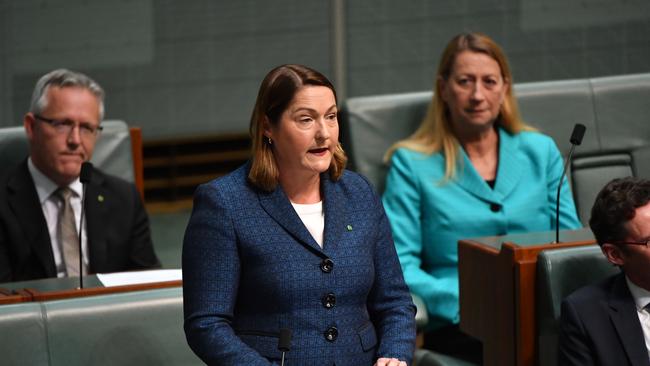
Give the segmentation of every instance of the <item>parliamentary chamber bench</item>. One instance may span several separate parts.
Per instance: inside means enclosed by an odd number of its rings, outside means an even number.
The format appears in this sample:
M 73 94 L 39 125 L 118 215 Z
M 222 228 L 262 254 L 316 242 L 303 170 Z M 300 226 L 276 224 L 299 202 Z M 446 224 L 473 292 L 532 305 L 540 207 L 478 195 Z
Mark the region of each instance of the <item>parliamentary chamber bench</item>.
M 565 158 L 571 146 L 569 140 L 575 123 L 586 125 L 586 132 L 581 145 L 576 147 L 568 173 L 568 177 L 581 222 L 588 227 L 589 213 L 597 192 L 612 178 L 630 176 L 650 178 L 650 73 L 604 77 L 520 83 L 514 85 L 514 91 L 523 121 L 552 137 Z M 422 122 L 433 95 L 431 91 L 353 97 L 343 102 L 340 114 L 340 139 L 349 158 L 349 168 L 366 176 L 379 193 L 383 192 L 388 166 L 383 160 L 384 154 L 392 144 L 411 135 Z M 539 279 L 528 285 L 536 288 L 536 315 L 538 324 L 535 330 L 538 338 L 534 364 L 553 365 L 556 352 L 557 326 L 560 302 L 569 288 L 555 285 L 558 271 L 549 271 L 548 260 L 564 260 L 563 252 L 542 257 L 543 261 L 538 263 Z M 415 365 L 468 365 L 461 361 L 418 350 Z M 579 265 L 599 260 L 597 247 L 584 251 L 566 251 L 566 256 L 576 263 L 574 271 L 589 271 Z M 571 282 L 571 289 L 584 285 L 586 281 L 602 277 L 607 269 L 592 276 L 579 276 Z M 599 268 L 608 268 L 603 258 Z M 421 321 L 417 327 L 422 330 L 426 323 Z M 426 312 L 421 305 L 418 313 Z
M 187 345 L 182 329 L 182 287 L 173 287 L 40 301 L 26 301 L 0 305 L 0 364 L 5 365 L 201 365 Z M 587 129 L 582 145 L 576 149 L 570 171 L 571 185 L 582 223 L 587 223 L 589 209 L 598 190 L 611 178 L 632 175 L 650 179 L 650 73 L 608 77 L 515 84 L 514 88 L 524 120 L 552 137 L 563 154 L 568 153 L 570 136 L 574 123 L 583 123 Z M 432 96 L 431 91 L 350 98 L 341 105 L 341 140 L 350 158 L 351 168 L 367 176 L 378 191 L 382 192 L 387 166 L 382 161 L 384 153 L 392 143 L 411 134 L 420 123 Z M 440 355 L 419 351 L 414 365 L 468 365 L 460 361 Z M 545 318 L 544 329 L 545 339 L 552 339 L 558 311 L 550 311 L 550 319 Z M 426 325 L 426 312 L 420 309 L 418 317 L 419 329 Z M 554 304 L 546 304 L 543 309 L 558 309 Z M 0 146 L 0 156 L 9 153 Z

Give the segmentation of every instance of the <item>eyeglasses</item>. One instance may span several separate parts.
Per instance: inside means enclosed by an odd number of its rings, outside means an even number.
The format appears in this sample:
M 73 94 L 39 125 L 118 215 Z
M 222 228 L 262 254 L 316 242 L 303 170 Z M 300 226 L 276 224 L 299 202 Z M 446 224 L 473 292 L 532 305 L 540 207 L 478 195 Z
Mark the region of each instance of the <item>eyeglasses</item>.
M 649 247 L 650 239 L 643 241 L 626 241 L 614 242 L 610 244 L 619 245 L 639 245 Z
M 37 114 L 33 114 L 36 119 L 46 123 L 53 127 L 59 134 L 69 135 L 72 130 L 77 126 L 79 127 L 79 131 L 81 136 L 86 138 L 95 137 L 103 130 L 103 126 L 94 126 L 88 123 L 81 123 L 77 124 L 70 120 L 58 120 L 46 118 Z

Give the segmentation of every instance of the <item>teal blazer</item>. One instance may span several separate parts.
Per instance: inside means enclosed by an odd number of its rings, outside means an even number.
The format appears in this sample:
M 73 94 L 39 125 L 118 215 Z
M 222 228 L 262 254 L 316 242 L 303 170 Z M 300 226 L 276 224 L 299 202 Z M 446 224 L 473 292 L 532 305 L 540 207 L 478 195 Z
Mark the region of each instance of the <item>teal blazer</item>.
M 461 147 L 456 179 L 444 183 L 445 161 L 443 153 L 425 154 L 402 148 L 397 150 L 392 157 L 383 199 L 383 203 L 391 224 L 397 251 L 407 284 L 412 292 L 420 296 L 426 304 L 430 319 L 429 330 L 459 322 L 459 303 L 457 242 L 464 238 L 499 235 L 514 233 L 555 230 L 555 209 L 557 189 L 563 167 L 562 157 L 553 140 L 549 137 L 537 132 L 523 132 L 513 135 L 499 128 L 499 161 L 494 189 L 489 186 L 476 171 Z M 581 227 L 569 187 L 565 180 L 562 188 L 560 210 L 560 228 L 575 229 Z

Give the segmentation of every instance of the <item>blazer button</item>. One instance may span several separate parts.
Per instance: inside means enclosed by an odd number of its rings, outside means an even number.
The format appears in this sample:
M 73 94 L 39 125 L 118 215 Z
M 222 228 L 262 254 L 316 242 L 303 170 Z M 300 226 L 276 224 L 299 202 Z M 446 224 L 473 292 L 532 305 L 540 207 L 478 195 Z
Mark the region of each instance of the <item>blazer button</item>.
M 338 330 L 336 327 L 332 326 L 331 325 L 324 333 L 325 339 L 330 342 L 334 342 L 337 339 L 338 335 Z
M 336 298 L 334 294 L 333 293 L 329 293 L 322 297 L 322 304 L 325 308 L 330 309 L 334 307 L 336 303 Z
M 500 204 L 495 203 L 491 203 L 490 206 L 491 211 L 496 212 L 500 211 L 502 207 Z
M 329 273 L 332 271 L 334 264 L 332 260 L 328 258 L 327 258 L 323 260 L 320 265 L 321 270 L 325 273 Z

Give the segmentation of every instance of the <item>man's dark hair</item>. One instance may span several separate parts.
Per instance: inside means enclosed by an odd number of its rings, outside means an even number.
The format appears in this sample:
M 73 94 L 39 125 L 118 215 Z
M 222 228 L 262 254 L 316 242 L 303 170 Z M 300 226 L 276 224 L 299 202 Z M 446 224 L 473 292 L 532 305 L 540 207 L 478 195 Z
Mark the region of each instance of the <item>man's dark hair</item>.
M 606 243 L 613 243 L 626 240 L 627 231 L 624 225 L 634 218 L 636 209 L 645 205 L 650 201 L 650 180 L 631 177 L 625 178 L 618 178 L 611 181 L 599 192 L 591 211 L 591 217 L 589 223 L 599 245 Z

